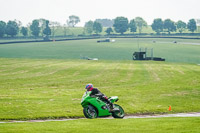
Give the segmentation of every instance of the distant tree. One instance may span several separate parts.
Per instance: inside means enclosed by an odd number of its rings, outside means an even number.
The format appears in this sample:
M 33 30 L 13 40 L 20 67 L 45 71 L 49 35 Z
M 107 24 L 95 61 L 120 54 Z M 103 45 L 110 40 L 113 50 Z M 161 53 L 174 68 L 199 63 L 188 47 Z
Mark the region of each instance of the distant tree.
M 16 22 L 19 28 L 23 27 L 22 26 L 22 22 L 20 21 L 15 19 L 14 21 Z
M 159 33 L 163 31 L 163 22 L 161 18 L 156 18 L 158 19 L 154 19 L 152 26 L 151 24 L 152 30 L 154 30 L 157 34 L 161 34 Z
M 188 30 L 192 32 L 193 33 L 197 28 L 196 21 L 194 19 L 190 19 L 187 25 Z
M 33 36 L 38 37 L 40 32 L 39 21 L 37 20 L 33 20 L 31 25 L 30 26 L 30 30 L 32 31 L 32 35 L 35 35 Z
M 41 18 L 39 19 L 38 19 L 40 30 L 43 37 L 44 35 L 44 33 L 43 32 L 46 27 L 46 21 L 48 20 Z
M 105 32 L 106 32 L 109 36 L 111 32 L 113 32 L 112 28 L 110 27 L 108 28 L 107 28 Z
M 95 21 L 100 23 L 103 27 L 113 27 L 114 21 L 115 20 L 107 19 L 96 19 Z
M 65 38 L 67 35 L 67 25 L 65 23 L 63 26 L 63 31 Z
M 117 17 L 114 21 L 114 25 L 113 26 L 116 32 L 119 33 L 123 34 L 123 33 L 127 31 L 129 27 L 128 23 L 128 19 L 124 17 Z
M 44 30 L 43 29 L 43 34 L 47 35 L 45 36 L 45 40 L 49 40 L 49 35 L 51 35 L 51 30 L 49 26 L 49 22 L 50 21 L 46 20 L 46 26 Z
M 8 21 L 7 25 L 6 26 L 6 34 L 11 36 L 12 37 L 16 36 L 18 34 L 19 30 L 19 29 L 18 25 L 16 21 Z
M 142 18 L 140 17 L 136 17 L 135 20 L 136 25 L 139 30 L 140 35 L 144 26 L 145 28 L 147 26 L 147 22 Z
M 86 33 L 91 34 L 92 34 L 93 30 L 93 23 L 94 25 L 93 21 L 89 21 L 85 23 L 84 29 Z
M 176 31 L 176 27 L 174 22 L 172 20 L 168 19 L 167 18 L 164 22 L 164 30 L 165 28 L 169 35 L 172 31 L 173 32 Z
M 61 28 L 61 24 L 60 23 L 55 21 L 52 21 L 50 22 L 51 32 L 54 40 L 56 32 Z M 62 27 L 65 28 L 65 26 Z M 66 36 L 66 35 L 65 34 L 65 36 Z
M 25 38 L 28 34 L 28 28 L 26 27 L 22 27 L 21 30 L 21 32 Z
M 180 20 L 176 23 L 178 31 L 181 33 L 185 30 L 187 26 L 186 23 Z
M 0 21 L 0 37 L 3 37 L 5 33 L 6 29 L 6 23 L 4 21 Z
M 98 22 L 95 21 L 93 25 L 93 31 L 97 34 L 102 32 L 102 25 Z
M 132 19 L 129 24 L 130 31 L 133 32 L 133 33 L 137 31 L 137 27 L 134 19 Z
M 72 15 L 70 17 L 69 15 L 69 20 L 67 20 L 68 25 L 72 27 L 75 27 L 76 24 L 80 22 L 80 18 L 78 16 Z

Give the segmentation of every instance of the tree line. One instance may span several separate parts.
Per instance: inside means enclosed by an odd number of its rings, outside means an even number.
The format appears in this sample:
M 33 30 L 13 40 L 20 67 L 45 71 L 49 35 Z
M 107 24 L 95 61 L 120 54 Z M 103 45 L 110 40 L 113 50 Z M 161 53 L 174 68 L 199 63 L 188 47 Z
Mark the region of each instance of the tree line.
M 80 22 L 80 18 L 78 16 L 72 15 L 71 15 L 66 22 L 66 24 L 62 25 L 58 22 L 53 22 L 48 20 L 42 19 L 36 19 L 31 22 L 27 27 L 22 26 L 21 22 L 16 20 L 12 21 L 8 21 L 7 23 L 3 21 L 0 21 L 0 37 L 4 37 L 6 35 L 12 37 L 16 36 L 20 31 L 24 37 L 28 36 L 28 32 L 37 38 L 40 34 L 45 38 L 43 39 L 48 39 L 50 35 L 54 38 L 57 29 L 61 26 L 64 30 L 64 35 L 66 35 L 67 29 L 67 27 L 73 27 Z M 94 21 L 89 20 L 91 21 L 86 22 L 84 26 L 84 30 L 83 34 L 90 34 L 90 35 L 94 33 L 98 35 L 100 33 L 103 31 L 103 27 L 107 27 L 105 31 L 108 35 L 115 31 L 117 33 L 123 34 L 128 30 L 133 33 L 134 33 L 139 30 L 139 34 L 141 34 L 144 27 L 147 27 L 147 23 L 143 18 L 139 17 L 134 18 L 129 21 L 128 18 L 124 17 L 116 17 L 116 18 L 112 20 L 108 19 L 97 19 Z M 177 31 L 181 33 L 183 33 L 186 29 L 192 32 L 193 33 L 196 29 L 197 31 L 197 25 L 195 19 L 190 19 L 188 23 L 186 23 L 180 20 L 177 22 L 172 21 L 171 19 L 167 19 L 163 20 L 160 18 L 156 18 L 153 22 L 151 26 L 152 30 L 156 32 L 156 34 L 159 34 L 163 32 L 167 32 L 169 35 L 171 32 L 175 32 Z
M 22 33 L 23 36 L 26 37 L 28 36 L 28 33 L 32 35 L 36 38 L 40 36 L 40 33 L 43 38 L 44 36 L 44 39 L 49 39 L 50 34 L 51 35 L 54 37 L 59 28 L 63 28 L 64 29 L 64 33 L 66 36 L 67 28 L 68 27 L 75 27 L 75 26 L 80 20 L 78 16 L 73 15 L 72 14 L 63 26 L 59 23 L 60 22 L 45 20 L 47 19 L 36 19 L 34 20 L 25 27 L 24 26 L 23 27 L 21 22 L 16 20 L 12 21 L 11 20 L 6 23 L 6 22 L 0 20 L 0 37 L 4 37 L 6 35 L 11 37 L 15 37 L 19 32 Z

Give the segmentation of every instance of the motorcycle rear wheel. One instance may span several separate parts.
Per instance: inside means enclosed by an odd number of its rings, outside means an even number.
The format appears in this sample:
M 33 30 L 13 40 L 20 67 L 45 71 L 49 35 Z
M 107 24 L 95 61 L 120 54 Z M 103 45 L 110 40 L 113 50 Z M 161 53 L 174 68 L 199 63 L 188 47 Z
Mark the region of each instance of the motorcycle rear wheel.
M 93 106 L 89 105 L 90 106 L 84 107 L 83 112 L 86 118 L 93 119 L 93 118 L 97 118 L 98 114 L 97 116 L 97 111 L 96 110 Z
M 123 109 L 120 105 L 114 104 L 114 108 L 116 108 L 120 110 L 121 111 L 118 111 L 112 112 L 112 116 L 115 118 L 123 118 L 125 114 Z

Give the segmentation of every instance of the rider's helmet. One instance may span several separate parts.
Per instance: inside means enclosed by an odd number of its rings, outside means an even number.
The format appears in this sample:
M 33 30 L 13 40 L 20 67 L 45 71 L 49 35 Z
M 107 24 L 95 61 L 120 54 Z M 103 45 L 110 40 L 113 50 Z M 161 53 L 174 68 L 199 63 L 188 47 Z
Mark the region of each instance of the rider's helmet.
M 94 88 L 93 87 L 93 85 L 91 84 L 87 84 L 85 88 L 86 89 Z

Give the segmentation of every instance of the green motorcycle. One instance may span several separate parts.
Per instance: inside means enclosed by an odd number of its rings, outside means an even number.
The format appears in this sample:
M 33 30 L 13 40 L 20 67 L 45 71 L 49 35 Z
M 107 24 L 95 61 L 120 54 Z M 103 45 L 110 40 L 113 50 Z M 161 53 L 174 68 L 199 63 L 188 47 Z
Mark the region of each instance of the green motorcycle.
M 91 92 L 92 91 L 86 91 L 83 96 L 81 102 L 81 104 L 83 108 L 83 112 L 86 118 L 90 118 L 91 119 L 99 117 L 111 116 L 111 115 L 115 118 L 123 118 L 124 116 L 124 111 L 122 107 L 116 104 L 114 104 L 114 108 L 111 112 L 110 106 L 109 104 L 104 102 L 98 97 L 92 97 L 90 96 Z M 114 97 L 109 97 L 109 99 L 111 102 L 112 103 L 117 102 L 119 100 L 117 96 L 112 96 Z

